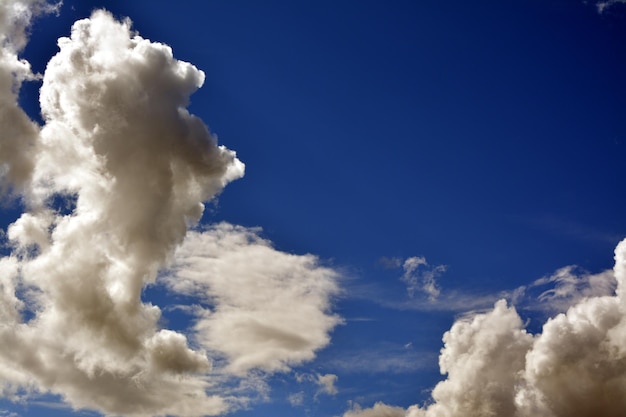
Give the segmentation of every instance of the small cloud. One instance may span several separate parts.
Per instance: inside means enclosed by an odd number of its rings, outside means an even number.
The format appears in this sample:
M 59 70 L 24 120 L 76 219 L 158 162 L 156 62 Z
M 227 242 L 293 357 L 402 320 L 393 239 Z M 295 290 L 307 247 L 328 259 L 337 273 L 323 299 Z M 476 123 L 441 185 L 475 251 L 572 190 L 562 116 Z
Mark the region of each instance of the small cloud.
M 597 3 L 596 4 L 597 9 L 600 14 L 601 14 L 607 10 L 607 9 L 616 4 L 622 3 L 622 4 L 626 3 L 626 0 L 609 0 L 605 1 L 601 1 Z
M 304 401 L 304 393 L 305 392 L 301 391 L 300 392 L 291 394 L 287 398 L 290 404 L 294 407 L 302 406 Z
M 377 319 L 368 317 L 355 317 L 351 318 L 345 318 L 343 319 L 347 322 L 369 322 L 378 321 Z
M 296 374 L 295 377 L 297 382 L 300 383 L 307 382 L 316 384 L 319 388 L 314 396 L 315 400 L 320 394 L 335 395 L 339 392 L 335 385 L 338 379 L 338 376 L 334 374 L 325 374 L 323 375 L 318 373 L 314 374 L 310 373 L 304 373 L 300 374 Z
M 383 268 L 388 269 L 396 269 L 401 267 L 403 263 L 402 259 L 397 257 L 386 257 L 384 256 L 380 258 L 378 262 Z
M 437 280 L 447 269 L 447 265 L 441 265 L 431 266 L 423 256 L 415 256 L 404 259 L 395 257 L 380 257 L 378 263 L 386 269 L 398 269 L 402 268 L 404 272 L 401 279 L 407 286 L 407 292 L 412 299 L 419 293 L 425 294 L 430 302 L 436 301 L 441 292 Z
M 318 394 L 322 394 L 335 395 L 339 392 L 335 385 L 338 379 L 338 375 L 330 374 L 323 375 L 317 374 L 317 383 L 320 387 Z
M 414 297 L 417 292 L 423 292 L 428 296 L 428 300 L 432 302 L 436 300 L 440 295 L 441 291 L 436 280 L 447 270 L 447 265 L 430 266 L 424 257 L 410 257 L 404 261 L 403 266 L 404 273 L 401 280 L 407 284 L 407 290 L 410 297 Z
M 400 407 L 390 406 L 381 402 L 377 402 L 372 408 L 363 408 L 357 403 L 353 403 L 350 410 L 346 411 L 342 417 L 405 417 L 405 410 Z
M 612 273 L 607 271 L 594 275 L 582 272 L 571 266 L 559 269 L 553 274 L 536 281 L 523 290 L 553 285 L 553 289 L 543 290 L 538 297 L 539 302 L 559 303 L 563 300 L 570 305 L 566 312 L 558 314 L 546 321 L 539 333 L 533 335 L 526 330 L 524 322 L 513 306 L 509 306 L 505 299 L 497 301 L 491 311 L 460 317 L 443 336 L 444 345 L 439 358 L 440 372 L 447 377 L 435 386 L 431 394 L 432 399 L 424 405 L 412 405 L 407 410 L 378 403 L 371 408 L 364 409 L 356 405 L 342 417 L 432 417 L 444 415 L 455 415 L 478 416 L 488 415 L 530 417 L 539 415 L 576 417 L 624 415 L 626 408 L 623 387 L 626 380 L 626 353 L 623 348 L 625 338 L 626 318 L 624 311 L 626 276 L 626 239 L 615 248 L 615 265 Z

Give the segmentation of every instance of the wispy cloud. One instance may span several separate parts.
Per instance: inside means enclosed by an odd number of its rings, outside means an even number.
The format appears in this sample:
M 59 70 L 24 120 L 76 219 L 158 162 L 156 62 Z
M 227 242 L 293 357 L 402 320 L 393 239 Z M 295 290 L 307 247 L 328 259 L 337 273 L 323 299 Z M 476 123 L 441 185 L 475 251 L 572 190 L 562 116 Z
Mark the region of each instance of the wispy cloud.
M 298 407 L 303 405 L 304 403 L 304 393 L 305 392 L 301 391 L 296 393 L 290 394 L 287 398 L 288 402 L 294 407 Z
M 403 273 L 400 279 L 406 284 L 408 295 L 412 298 L 420 294 L 426 295 L 429 301 L 435 301 L 439 296 L 441 291 L 439 286 L 438 279 L 447 269 L 447 265 L 430 265 L 424 256 L 414 256 L 404 259 L 393 257 L 381 257 L 378 263 L 387 269 L 402 269 Z
M 339 391 L 337 387 L 338 376 L 334 374 L 306 373 L 297 373 L 295 376 L 297 382 L 301 384 L 304 383 L 309 383 L 318 387 L 313 397 L 317 401 L 321 395 L 328 395 L 332 396 L 336 395 Z
M 607 270 L 599 273 L 593 274 L 576 266 L 571 265 L 559 269 L 550 275 L 538 279 L 527 286 L 519 287 L 511 292 L 510 301 L 522 310 L 540 310 L 552 315 L 564 312 L 569 308 L 586 298 L 600 297 L 613 295 L 617 287 L 617 283 L 613 270 Z
M 490 292 L 452 289 L 441 286 L 436 287 L 437 295 L 436 299 L 427 295 L 428 291 L 422 291 L 422 297 L 416 296 L 415 292 L 407 297 L 400 297 L 377 284 L 355 285 L 348 291 L 352 297 L 369 300 L 386 308 L 397 310 L 428 311 L 449 311 L 467 317 L 490 310 L 498 299 L 505 299 L 522 311 L 541 311 L 549 315 L 565 312 L 568 308 L 585 298 L 602 296 L 614 294 L 617 285 L 612 269 L 593 274 L 573 264 L 559 269 L 552 274 L 536 279 L 527 285 Z M 410 281 L 412 285 L 423 285 L 430 282 L 428 273 L 425 277 L 418 274 L 414 277 L 416 268 L 427 264 L 423 257 L 413 257 L 406 260 L 398 258 L 388 258 L 385 264 L 397 268 L 400 264 L 405 271 L 402 281 Z M 446 269 L 442 265 L 421 272 L 441 273 Z
M 596 3 L 596 6 L 599 13 L 602 13 L 615 4 L 626 3 L 626 0 L 609 0 L 607 1 L 601 1 Z
M 408 373 L 423 369 L 432 368 L 436 362 L 437 352 L 428 352 L 415 350 L 410 344 L 396 344 L 387 342 L 381 343 L 364 348 L 356 349 L 329 360 L 325 363 L 325 367 L 346 373 L 361 374 L 397 374 Z
M 402 281 L 406 283 L 409 294 L 412 297 L 420 291 L 426 294 L 429 301 L 435 301 L 441 293 L 437 280 L 448 268 L 444 265 L 430 266 L 424 257 L 410 257 L 404 261 L 402 266 L 404 271 Z
M 459 313 L 463 312 L 489 309 L 499 298 L 511 298 L 514 290 L 505 290 L 494 292 L 465 291 L 453 289 L 447 289 L 443 285 L 440 289 L 440 293 L 436 300 L 429 299 L 426 295 L 409 297 L 408 294 L 401 295 L 378 283 L 366 283 L 352 282 L 346 291 L 351 298 L 367 300 L 383 307 L 395 310 L 406 310 L 426 312 L 431 311 L 437 311 Z

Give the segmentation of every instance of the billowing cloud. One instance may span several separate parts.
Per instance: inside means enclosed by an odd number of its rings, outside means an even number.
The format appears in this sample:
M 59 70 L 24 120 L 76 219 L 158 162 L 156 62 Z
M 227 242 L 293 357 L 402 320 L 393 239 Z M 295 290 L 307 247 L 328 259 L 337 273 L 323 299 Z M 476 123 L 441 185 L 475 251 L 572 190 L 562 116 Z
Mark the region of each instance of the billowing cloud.
M 70 37 L 58 40 L 59 52 L 48 62 L 39 96 L 44 126 L 33 124 L 16 103 L 20 83 L 34 77 L 27 62 L 18 59 L 33 14 L 51 9 L 42 1 L 11 0 L 0 3 L 0 132 L 0 163 L 3 180 L 22 198 L 26 210 L 7 230 L 12 253 L 0 260 L 0 395 L 13 400 L 38 393 L 55 393 L 73 407 L 94 409 L 109 415 L 140 416 L 174 415 L 190 417 L 225 413 L 235 403 L 246 402 L 230 395 L 254 386 L 265 386 L 253 377 L 241 379 L 238 388 L 220 389 L 225 374 L 242 375 L 251 370 L 279 371 L 314 357 L 314 352 L 328 343 L 330 331 L 340 320 L 330 313 L 330 296 L 337 291 L 335 271 L 319 266 L 314 256 L 297 256 L 280 253 L 248 229 L 223 224 L 187 236 L 188 228 L 201 218 L 204 201 L 210 200 L 231 181 L 243 176 L 244 166 L 231 151 L 220 145 L 204 123 L 186 110 L 190 95 L 202 85 L 205 74 L 192 65 L 174 58 L 170 47 L 139 37 L 128 19 L 120 22 L 103 10 L 73 24 Z M 141 300 L 142 290 L 156 281 L 161 269 L 173 263 L 183 282 L 172 286 L 181 291 L 194 285 L 204 290 L 201 301 L 208 302 L 190 335 L 160 327 L 161 308 Z M 224 357 L 229 362 L 225 368 L 218 366 Z M 201 256 L 215 257 L 205 263 Z
M 338 293 L 335 270 L 319 265 L 319 260 L 314 255 L 294 255 L 278 251 L 271 246 L 270 242 L 260 237 L 257 230 L 222 223 L 210 227 L 201 232 L 191 232 L 177 252 L 171 275 L 165 278 L 168 286 L 175 292 L 190 295 L 203 294 L 206 302 L 213 307 L 202 310 L 195 326 L 195 337 L 202 346 L 225 357 L 227 361 L 226 371 L 236 374 L 244 374 L 252 368 L 270 371 L 286 371 L 291 366 L 313 358 L 316 351 L 329 343 L 329 332 L 341 321 L 339 317 L 330 313 L 330 298 Z
M 432 402 L 423 406 L 414 405 L 398 416 L 413 417 L 509 416 L 516 417 L 575 417 L 614 416 L 626 414 L 626 399 L 623 394 L 626 387 L 626 305 L 625 297 L 626 274 L 626 239 L 616 247 L 614 274 L 601 273 L 583 282 L 601 282 L 599 292 L 603 293 L 613 277 L 617 280 L 617 288 L 613 295 L 597 295 L 593 285 L 583 285 L 579 289 L 588 296 L 573 299 L 574 304 L 564 313 L 559 314 L 546 322 L 541 333 L 533 336 L 525 331 L 522 320 L 513 307 L 509 307 L 504 300 L 498 301 L 490 312 L 457 321 L 445 335 L 439 362 L 441 372 L 448 376 L 432 390 Z M 565 268 L 544 280 L 558 283 L 555 291 L 544 293 L 544 297 L 570 297 L 579 281 L 572 276 L 572 268 Z M 390 406 L 378 404 L 372 408 L 360 410 L 358 416 L 386 416 Z M 355 410 L 349 410 L 343 417 L 354 416 Z
M 48 4 L 43 0 L 15 0 L 0 2 L 0 124 L 2 131 L 0 138 L 0 190 L 5 192 L 11 188 L 22 188 L 29 179 L 34 165 L 33 156 L 33 150 L 39 130 L 37 125 L 31 121 L 18 104 L 17 97 L 22 81 L 36 79 L 28 62 L 19 58 L 18 55 L 27 44 L 27 30 L 33 18 L 38 14 L 54 11 L 54 7 Z
M 203 73 L 191 65 L 174 59 L 168 47 L 145 40 L 130 31 L 130 22 L 118 23 L 107 12 L 100 11 L 73 26 L 71 37 L 59 40 L 59 53 L 48 63 L 41 90 L 41 110 L 46 123 L 37 133 L 35 141 L 22 150 L 22 156 L 32 163 L 28 179 L 20 177 L 27 211 L 7 230 L 14 254 L 2 260 L 3 306 L 0 334 L 0 373 L 5 392 L 17 392 L 18 387 L 57 393 L 74 406 L 96 408 L 113 414 L 138 415 L 168 414 L 189 415 L 215 414 L 226 409 L 223 399 L 205 394 L 207 382 L 194 375 L 211 369 L 206 353 L 190 349 L 185 335 L 158 328 L 160 308 L 141 302 L 141 288 L 155 279 L 157 271 L 185 236 L 187 223 L 197 220 L 202 211 L 201 202 L 211 198 L 227 183 L 243 174 L 243 166 L 230 151 L 218 146 L 204 124 L 185 110 L 189 95 L 202 84 Z M 75 208 L 67 215 L 53 209 L 53 199 L 68 195 L 75 199 Z M 21 9 L 19 16 L 28 15 L 24 3 L 10 3 L 10 7 Z M 8 180 L 16 181 L 8 168 Z M 190 395 L 196 401 L 181 401 Z
M 440 356 L 439 363 L 441 372 L 448 375 L 447 379 L 436 386 L 432 394 L 435 404 L 429 407 L 426 415 L 439 416 L 457 416 L 461 412 L 466 416 L 513 416 L 515 410 L 514 399 L 515 388 L 519 383 L 519 373 L 524 367 L 524 356 L 532 343 L 532 337 L 523 328 L 523 323 L 514 309 L 507 306 L 505 301 L 498 301 L 493 311 L 483 315 L 479 315 L 468 321 L 457 321 L 444 336 L 444 347 Z M 416 417 L 422 414 L 417 410 L 408 414 Z

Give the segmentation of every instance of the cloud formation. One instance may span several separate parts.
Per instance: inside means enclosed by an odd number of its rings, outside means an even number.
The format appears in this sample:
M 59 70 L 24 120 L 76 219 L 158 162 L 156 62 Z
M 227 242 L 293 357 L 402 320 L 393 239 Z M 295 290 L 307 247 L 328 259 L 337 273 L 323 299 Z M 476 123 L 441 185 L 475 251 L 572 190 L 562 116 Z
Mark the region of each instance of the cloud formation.
M 528 334 L 518 313 L 503 300 L 497 302 L 492 311 L 457 321 L 444 336 L 444 344 L 439 361 L 441 372 L 448 376 L 432 390 L 432 402 L 423 406 L 415 405 L 400 413 L 397 409 L 380 403 L 369 409 L 349 410 L 343 417 L 365 416 L 446 417 L 476 417 L 495 416 L 530 417 L 583 417 L 624 415 L 626 411 L 626 400 L 623 395 L 626 385 L 626 289 L 626 239 L 615 248 L 615 266 L 612 274 L 602 273 L 585 282 L 601 281 L 599 293 L 604 293 L 609 274 L 617 279 L 617 287 L 613 295 L 597 295 L 593 285 L 578 288 L 587 296 L 573 298 L 574 306 L 546 322 L 541 333 L 534 335 Z M 578 282 L 571 277 L 572 268 L 565 268 L 544 280 L 558 283 L 555 291 L 543 293 L 544 297 L 560 297 L 571 298 Z
M 604 1 L 600 1 L 596 3 L 596 6 L 599 13 L 603 13 L 604 12 L 609 8 L 617 4 L 621 4 L 626 3 L 626 0 L 608 0 Z
M 338 379 L 337 375 L 331 374 L 326 374 L 322 375 L 317 373 L 317 380 L 315 381 L 320 387 L 318 394 L 336 395 L 339 392 L 335 385 Z
M 435 301 L 441 292 L 436 279 L 447 270 L 445 265 L 439 265 L 430 267 L 428 263 L 424 257 L 410 257 L 404 261 L 402 266 L 404 271 L 402 279 L 407 285 L 407 289 L 411 298 L 418 291 L 425 293 L 430 301 Z
M 561 313 L 586 298 L 607 296 L 615 293 L 617 283 L 613 271 L 608 270 L 595 274 L 590 273 L 575 266 L 571 265 L 559 269 L 552 274 L 536 280 L 529 285 L 517 288 L 512 294 L 511 299 L 516 303 L 528 304 L 525 308 L 539 309 L 553 313 Z M 534 301 L 528 301 L 529 297 Z
M 378 260 L 382 266 L 388 269 L 402 268 L 403 272 L 401 279 L 406 285 L 408 294 L 412 298 L 418 294 L 422 294 L 427 296 L 428 301 L 435 302 L 441 293 L 441 290 L 437 280 L 447 269 L 447 265 L 439 265 L 431 266 L 423 256 L 414 256 L 408 258 L 403 261 L 401 258 L 391 257 L 382 257 Z
M 343 417 L 405 417 L 405 411 L 400 407 L 396 407 L 390 406 L 380 402 L 377 402 L 372 408 L 368 408 L 364 409 L 358 404 L 354 404 L 350 410 L 344 413 Z
M 19 59 L 33 15 L 53 9 L 43 1 L 10 0 L 0 3 L 0 156 L 1 173 L 6 187 L 19 195 L 27 209 L 7 230 L 12 253 L 0 260 L 0 395 L 13 400 L 38 393 L 55 393 L 73 407 L 94 409 L 109 415 L 140 416 L 172 415 L 189 417 L 224 413 L 240 400 L 223 394 L 219 384 L 227 373 L 243 378 L 249 370 L 277 372 L 314 357 L 314 352 L 328 343 L 330 330 L 341 320 L 330 312 L 330 297 L 337 291 L 335 271 L 319 266 L 316 257 L 290 255 L 278 252 L 252 230 L 224 224 L 188 235 L 188 228 L 200 219 L 205 203 L 221 191 L 226 184 L 244 175 L 244 166 L 233 152 L 220 145 L 204 123 L 186 110 L 190 95 L 202 85 L 205 74 L 192 65 L 175 59 L 169 46 L 144 39 L 131 29 L 131 20 L 118 21 L 102 9 L 73 24 L 70 37 L 58 39 L 59 52 L 48 62 L 39 96 L 44 126 L 33 124 L 16 103 L 21 82 L 35 78 L 27 62 Z M 202 313 L 188 335 L 161 327 L 161 308 L 141 300 L 143 288 L 156 282 L 160 270 L 171 264 L 182 282 L 168 278 L 169 287 L 193 296 L 201 290 Z M 264 386 L 252 377 L 241 379 L 241 386 Z
M 48 4 L 43 0 L 20 0 L 18 1 L 3 1 L 0 5 L 0 125 L 2 129 L 0 144 L 0 191 L 6 192 L 12 188 L 22 188 L 29 179 L 33 168 L 32 153 L 38 133 L 38 128 L 18 105 L 17 96 L 22 82 L 37 78 L 31 71 L 30 65 L 26 60 L 19 59 L 18 55 L 27 44 L 27 30 L 33 18 L 38 14 L 54 11 L 54 7 Z
M 199 308 L 196 312 L 195 337 L 201 346 L 224 357 L 227 361 L 224 371 L 241 376 L 253 368 L 271 372 L 284 371 L 314 357 L 316 351 L 330 342 L 329 332 L 342 320 L 331 312 L 330 299 L 339 292 L 335 270 L 319 265 L 319 260 L 314 255 L 297 255 L 276 251 L 269 242 L 258 235 L 260 230 L 220 223 L 199 232 L 191 232 L 177 251 L 171 273 L 163 279 L 172 291 L 187 295 L 202 295 L 211 308 Z
M 375 344 L 371 344 L 352 349 L 344 352 L 339 356 L 327 362 L 326 365 L 331 368 L 345 373 L 358 374 L 365 374 L 370 378 L 375 376 L 375 374 L 397 374 L 408 373 L 426 369 L 432 368 L 437 359 L 437 355 L 431 352 L 415 350 L 410 343 L 404 345 L 391 343 L 382 341 Z
M 313 374 L 309 373 L 305 373 L 303 374 L 297 374 L 296 379 L 298 383 L 308 382 L 312 383 L 318 386 L 318 389 L 314 397 L 316 400 L 322 394 L 334 396 L 339 392 L 336 386 L 338 380 L 338 376 L 334 374 L 321 374 L 317 373 Z

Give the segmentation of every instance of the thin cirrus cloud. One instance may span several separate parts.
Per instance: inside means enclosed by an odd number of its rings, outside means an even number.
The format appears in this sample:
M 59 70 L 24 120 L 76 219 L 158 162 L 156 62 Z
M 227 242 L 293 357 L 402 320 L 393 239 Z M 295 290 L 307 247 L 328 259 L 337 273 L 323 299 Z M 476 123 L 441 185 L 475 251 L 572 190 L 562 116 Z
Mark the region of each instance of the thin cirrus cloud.
M 490 310 L 498 299 L 505 299 L 524 311 L 541 311 L 551 314 L 561 313 L 584 298 L 610 295 L 615 292 L 616 282 L 612 269 L 593 274 L 574 265 L 562 267 L 551 274 L 534 280 L 530 284 L 494 292 L 465 291 L 445 288 L 439 284 L 439 279 L 448 267 L 444 265 L 430 266 L 425 258 L 420 256 L 405 259 L 384 257 L 378 261 L 387 269 L 401 269 L 405 272 L 399 279 L 406 284 L 409 297 L 403 300 L 382 296 L 384 289 L 376 287 L 362 287 L 354 289 L 355 296 L 373 301 L 387 308 L 402 310 L 425 311 L 449 311 L 469 316 Z
M 304 373 L 297 373 L 295 376 L 296 381 L 300 384 L 312 384 L 318 387 L 313 397 L 318 402 L 321 395 L 328 395 L 332 396 L 336 395 L 339 391 L 336 385 L 338 380 L 338 376 L 334 374 Z M 286 399 L 292 407 L 300 407 L 304 405 L 306 398 L 305 391 L 300 391 L 289 394 Z
M 318 374 L 305 373 L 303 374 L 296 374 L 296 381 L 300 383 L 307 382 L 313 383 L 319 387 L 316 393 L 316 397 L 322 394 L 329 395 L 336 395 L 338 391 L 336 384 L 338 380 L 338 376 L 334 374 Z
M 353 349 L 325 363 L 329 368 L 349 374 L 373 375 L 378 374 L 398 374 L 409 373 L 433 367 L 437 360 L 437 355 L 433 352 L 422 351 L 414 349 L 410 343 L 404 345 L 387 342 L 381 342 Z
M 2 135 L 0 163 L 4 189 L 20 197 L 26 210 L 7 230 L 11 253 L 0 259 L 0 387 L 3 397 L 21 402 L 43 392 L 58 395 L 73 408 L 93 409 L 108 415 L 143 416 L 165 415 L 196 416 L 221 414 L 246 403 L 246 392 L 256 391 L 262 396 L 266 387 L 262 377 L 314 358 L 316 350 L 328 344 L 329 332 L 342 320 L 330 312 L 332 296 L 337 293 L 337 273 L 310 255 L 298 256 L 278 252 L 254 230 L 226 224 L 188 233 L 188 227 L 200 219 L 206 202 L 220 192 L 228 183 L 243 176 L 244 166 L 232 151 L 220 145 L 201 120 L 186 110 L 190 95 L 202 85 L 205 74 L 192 65 L 175 59 L 169 46 L 152 42 L 132 31 L 130 20 L 118 21 L 102 9 L 73 25 L 70 37 L 58 39 L 59 52 L 48 62 L 39 96 L 44 126 L 33 123 L 16 102 L 21 82 L 36 78 L 27 62 L 17 58 L 27 41 L 26 31 L 35 14 L 55 11 L 46 1 L 11 0 L 0 3 L 0 119 Z M 189 289 L 201 289 L 194 327 L 183 333 L 161 327 L 161 307 L 141 300 L 142 289 L 161 278 L 173 290 L 187 295 Z M 67 210 L 55 209 L 57 200 L 67 201 Z M 297 309 L 298 315 L 285 315 L 290 306 Z M 169 266 L 171 274 L 161 272 Z M 223 279 L 229 273 L 233 281 Z

